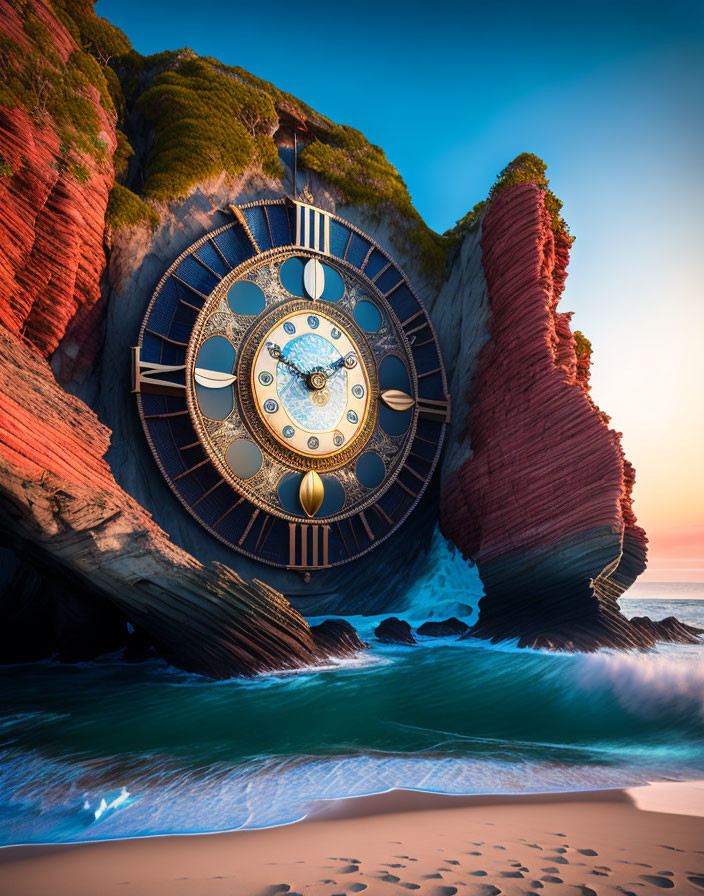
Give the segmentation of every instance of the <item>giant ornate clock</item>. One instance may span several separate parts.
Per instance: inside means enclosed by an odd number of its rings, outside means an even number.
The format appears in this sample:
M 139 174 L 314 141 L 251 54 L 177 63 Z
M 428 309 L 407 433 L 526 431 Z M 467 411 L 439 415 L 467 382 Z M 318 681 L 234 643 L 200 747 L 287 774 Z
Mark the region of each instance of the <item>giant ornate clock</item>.
M 356 559 L 392 534 L 417 504 L 436 466 L 449 413 L 446 379 L 436 339 L 427 313 L 393 260 L 369 237 L 340 218 L 302 202 L 281 199 L 232 208 L 233 222 L 202 237 L 170 267 L 155 290 L 132 357 L 133 386 L 146 435 L 163 474 L 188 511 L 220 541 L 264 563 L 307 572 Z

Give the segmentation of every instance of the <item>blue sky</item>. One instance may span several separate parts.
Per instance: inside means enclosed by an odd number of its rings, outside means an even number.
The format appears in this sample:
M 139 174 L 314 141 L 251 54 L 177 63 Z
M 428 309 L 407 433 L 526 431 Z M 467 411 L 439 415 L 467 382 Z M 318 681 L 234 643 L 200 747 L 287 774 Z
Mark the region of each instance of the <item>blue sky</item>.
M 136 49 L 144 54 L 185 46 L 246 69 L 302 99 L 333 120 L 356 127 L 384 149 L 407 183 L 415 204 L 430 226 L 442 233 L 486 194 L 501 167 L 521 151 L 533 151 L 546 160 L 552 187 L 565 204 L 565 215 L 576 238 L 562 311 L 574 310 L 573 324 L 594 342 L 593 395 L 623 433 L 626 451 L 638 470 L 636 510 L 651 535 L 654 566 L 650 578 L 668 577 L 665 554 L 704 581 L 704 477 L 700 461 L 704 439 L 704 380 L 700 358 L 704 341 L 704 226 L 704 4 L 695 2 L 493 4 L 381 2 L 283 4 L 280 0 L 258 3 L 100 0 L 95 9 L 126 31 Z

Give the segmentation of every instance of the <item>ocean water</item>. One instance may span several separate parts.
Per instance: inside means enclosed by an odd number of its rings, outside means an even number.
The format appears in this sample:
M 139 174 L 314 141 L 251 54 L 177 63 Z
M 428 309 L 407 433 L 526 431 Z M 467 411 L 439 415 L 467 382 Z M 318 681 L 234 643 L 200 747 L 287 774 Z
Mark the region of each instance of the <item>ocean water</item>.
M 359 657 L 314 670 L 213 683 L 157 662 L 129 665 L 116 656 L 76 666 L 46 663 L 0 668 L 0 844 L 62 842 L 239 829 L 290 823 L 305 817 L 315 802 L 403 788 L 457 794 L 553 792 L 629 786 L 650 781 L 704 779 L 704 646 L 665 645 L 649 654 L 554 654 L 480 642 L 427 639 L 414 648 L 376 645 Z M 482 590 L 475 573 L 436 538 L 434 571 L 408 594 L 404 617 L 415 622 L 456 613 L 470 617 Z M 628 615 L 672 616 L 704 627 L 704 585 L 650 583 L 634 587 L 622 604 Z M 367 639 L 380 618 L 348 617 Z

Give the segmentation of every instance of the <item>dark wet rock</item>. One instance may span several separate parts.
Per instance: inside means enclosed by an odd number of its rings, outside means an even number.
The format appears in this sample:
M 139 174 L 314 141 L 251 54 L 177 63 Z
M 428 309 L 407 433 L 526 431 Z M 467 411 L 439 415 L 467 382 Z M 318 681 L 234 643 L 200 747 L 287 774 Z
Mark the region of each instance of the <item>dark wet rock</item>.
M 374 632 L 375 637 L 381 642 L 386 643 L 407 644 L 412 645 L 416 643 L 411 630 L 409 623 L 396 617 L 389 617 L 381 622 Z
M 469 626 L 464 622 L 452 616 L 451 618 L 441 621 L 428 620 L 418 628 L 417 633 L 422 636 L 429 637 L 450 637 L 463 635 L 469 632 Z
M 323 653 L 337 657 L 352 656 L 370 645 L 360 639 L 356 631 L 350 623 L 341 619 L 329 619 L 309 629 L 314 643 Z

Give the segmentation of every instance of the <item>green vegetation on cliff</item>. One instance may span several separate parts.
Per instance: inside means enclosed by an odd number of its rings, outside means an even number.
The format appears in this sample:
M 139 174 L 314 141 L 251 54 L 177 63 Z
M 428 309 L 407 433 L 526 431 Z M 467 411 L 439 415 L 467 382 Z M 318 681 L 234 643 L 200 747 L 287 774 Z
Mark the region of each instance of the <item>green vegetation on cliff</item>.
M 10 108 L 23 107 L 35 121 L 53 124 L 61 143 L 56 165 L 82 183 L 89 177 L 83 156 L 89 156 L 99 162 L 107 161 L 107 145 L 100 135 L 100 119 L 91 99 L 90 88 L 97 88 L 101 104 L 109 114 L 114 115 L 115 109 L 109 86 L 113 74 L 92 53 L 104 46 L 125 53 L 130 46 L 126 37 L 107 21 L 96 17 L 90 2 L 58 0 L 53 4 L 54 11 L 78 45 L 65 62 L 59 56 L 54 38 L 27 0 L 14 0 L 13 5 L 21 21 L 29 49 L 5 36 L 0 36 L 0 105 Z
M 114 229 L 143 223 L 148 225 L 154 230 L 160 222 L 160 217 L 156 210 L 150 206 L 134 193 L 120 184 L 115 182 L 110 194 L 106 211 L 106 224 Z
M 459 242 L 464 235 L 477 224 L 493 199 L 508 187 L 521 183 L 532 182 L 545 192 L 545 205 L 550 217 L 553 231 L 571 237 L 568 226 L 561 215 L 562 203 L 549 188 L 549 180 L 546 176 L 547 166 L 543 160 L 531 153 L 521 153 L 500 172 L 491 188 L 487 199 L 479 202 L 449 230 L 443 235 L 454 243 Z
M 379 147 L 371 145 L 360 132 L 335 124 L 299 100 L 238 67 L 228 66 L 210 57 L 200 57 L 188 49 L 143 57 L 133 51 L 113 61 L 123 87 L 127 107 L 126 124 L 139 129 L 141 121 L 145 122 L 152 137 L 140 191 L 145 199 L 163 202 L 186 195 L 198 184 L 226 172 L 233 177 L 259 172 L 275 180 L 284 176 L 275 138 L 283 120 L 296 127 L 301 135 L 300 167 L 315 172 L 336 190 L 343 204 L 360 205 L 390 217 L 398 244 L 417 255 L 425 274 L 440 277 L 447 257 L 446 241 L 427 227 L 413 206 L 405 184 Z

